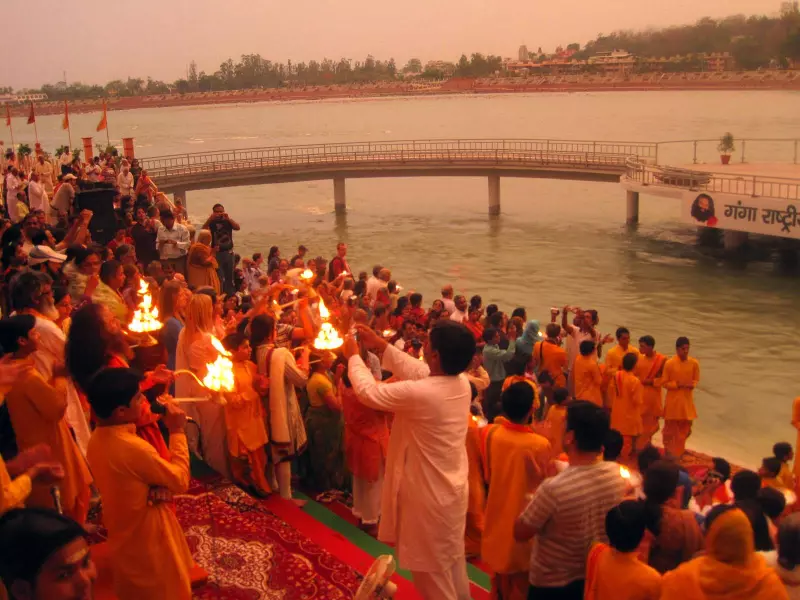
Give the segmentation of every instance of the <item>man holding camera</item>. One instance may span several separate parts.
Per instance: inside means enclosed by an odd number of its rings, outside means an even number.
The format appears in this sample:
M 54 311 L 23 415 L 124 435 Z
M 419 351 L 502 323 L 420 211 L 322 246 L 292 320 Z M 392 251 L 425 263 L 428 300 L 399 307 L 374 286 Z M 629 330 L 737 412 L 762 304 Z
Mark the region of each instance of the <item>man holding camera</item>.
M 240 225 L 228 216 L 222 204 L 218 203 L 212 207 L 212 214 L 204 224 L 202 228 L 210 230 L 212 237 L 212 245 L 216 251 L 216 257 L 218 264 L 218 273 L 222 290 L 227 295 L 235 294 L 234 273 L 234 258 L 232 232 L 240 230 Z

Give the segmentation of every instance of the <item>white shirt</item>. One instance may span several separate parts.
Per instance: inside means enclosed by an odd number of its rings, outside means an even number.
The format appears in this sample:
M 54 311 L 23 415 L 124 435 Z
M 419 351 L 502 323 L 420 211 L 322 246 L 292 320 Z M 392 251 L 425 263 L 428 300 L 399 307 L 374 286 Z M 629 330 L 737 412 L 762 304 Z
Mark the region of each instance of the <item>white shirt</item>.
M 566 339 L 566 349 L 568 357 L 569 370 L 571 371 L 574 367 L 575 360 L 580 353 L 580 344 L 584 341 L 594 341 L 598 345 L 601 338 L 600 332 L 595 329 L 594 336 L 589 332 L 585 332 L 576 326 L 573 326 L 572 334 L 569 334 Z
M 47 194 L 42 183 L 31 180 L 28 187 L 29 191 L 29 202 L 31 210 L 45 210 L 49 207 Z
M 130 171 L 126 174 L 121 171 L 117 177 L 117 182 L 121 196 L 131 196 L 133 191 L 133 176 Z
M 164 225 L 160 225 L 157 234 L 156 243 L 159 250 L 159 255 L 161 259 L 175 259 L 186 255 L 190 244 L 190 239 L 188 229 L 182 224 L 174 223 L 172 230 L 168 230 Z M 174 240 L 176 244 L 168 244 L 160 245 L 163 240 Z
M 387 284 L 373 275 L 368 278 L 366 284 L 366 294 L 368 297 L 369 306 L 373 308 L 376 302 L 378 293 L 380 289 L 386 287 Z
M 468 484 L 468 467 L 465 443 L 471 392 L 466 376 L 430 376 L 428 365 L 389 346 L 383 356 L 383 368 L 392 372 L 399 381 L 380 385 L 358 355 L 349 359 L 349 377 L 361 403 L 373 408 L 395 413 L 389 442 L 382 499 L 379 540 L 396 544 L 399 563 L 406 569 L 423 572 L 438 572 L 448 570 L 465 555 L 464 536 L 466 519 Z
M 20 185 L 20 181 L 17 177 L 10 173 L 6 177 L 7 200 L 10 204 L 12 201 L 16 203 L 17 194 L 19 190 Z
M 452 315 L 456 310 L 456 307 L 453 299 L 445 298 L 441 299 L 445 309 Z
M 98 182 L 100 178 L 101 168 L 99 165 L 90 165 L 86 167 L 85 172 L 89 181 L 94 182 Z
M 463 323 L 466 319 L 468 315 L 464 312 L 456 309 L 451 312 L 450 319 L 451 320 L 459 323 Z
M 64 166 L 70 166 L 73 160 L 72 153 L 70 152 L 64 152 L 59 159 L 59 165 L 63 167 Z

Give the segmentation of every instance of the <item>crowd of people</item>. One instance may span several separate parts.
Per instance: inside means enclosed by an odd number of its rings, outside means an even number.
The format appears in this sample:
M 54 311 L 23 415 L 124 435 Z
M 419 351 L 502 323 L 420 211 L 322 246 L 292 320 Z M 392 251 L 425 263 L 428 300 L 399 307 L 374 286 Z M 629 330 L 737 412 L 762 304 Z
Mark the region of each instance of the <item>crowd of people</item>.
M 190 225 L 184 207 L 167 199 L 134 160 L 107 154 L 88 164 L 62 160 L 57 178 L 45 157 L 25 163 L 9 155 L 3 168 L 9 219 L 2 224 L 2 319 L 0 323 L 0 454 L 0 578 L 10 596 L 17 599 L 89 597 L 96 577 L 86 530 L 101 524 L 108 533 L 116 595 L 122 599 L 190 599 L 192 556 L 174 512 L 173 496 L 187 490 L 190 477 L 186 414 L 176 399 L 209 395 L 200 382 L 225 347 L 233 366 L 234 388 L 224 392 L 224 449 L 233 481 L 258 498 L 274 493 L 291 501 L 294 484 L 329 497 L 352 495 L 352 511 L 363 529 L 395 546 L 400 565 L 412 572 L 415 586 L 425 600 L 469 599 L 467 559 L 479 559 L 492 576 L 492 597 L 504 600 L 782 599 L 800 597 L 800 518 L 795 514 L 798 468 L 791 443 L 778 442 L 757 472 L 739 469 L 716 457 L 711 464 L 687 464 L 686 444 L 697 416 L 693 397 L 701 372 L 686 337 L 678 337 L 667 356 L 645 331 L 635 345 L 627 327 L 603 336 L 598 311 L 572 306 L 552 309 L 544 327 L 521 307 L 510 310 L 459 294 L 448 284 L 430 304 L 415 291 L 403 291 L 384 264 L 362 273 L 350 268 L 346 244 L 340 242 L 330 262 L 300 246 L 288 260 L 277 246 L 243 259 L 233 249 L 238 225 L 218 203 L 202 226 Z M 115 191 L 116 232 L 106 244 L 93 241 L 92 212 L 80 209 L 76 194 L 99 184 Z M 156 299 L 162 328 L 144 335 L 128 328 L 145 295 Z M 316 348 L 321 335 L 341 336 L 333 351 Z M 800 398 L 792 422 L 800 431 Z M 665 449 L 652 445 L 660 429 Z M 190 370 L 198 379 L 175 374 Z

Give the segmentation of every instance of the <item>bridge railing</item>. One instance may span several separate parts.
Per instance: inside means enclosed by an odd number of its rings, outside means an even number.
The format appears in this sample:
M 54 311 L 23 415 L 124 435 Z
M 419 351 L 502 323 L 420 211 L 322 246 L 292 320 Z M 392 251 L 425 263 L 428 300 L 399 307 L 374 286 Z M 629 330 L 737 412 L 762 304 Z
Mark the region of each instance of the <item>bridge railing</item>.
M 731 162 L 770 162 L 800 164 L 800 138 L 743 138 L 734 140 L 735 149 L 731 154 Z M 717 149 L 720 139 L 701 139 L 697 140 L 676 140 L 657 143 L 658 151 L 657 155 L 659 164 L 721 164 L 720 153 Z
M 154 177 L 189 175 L 201 172 L 261 168 L 295 168 L 300 165 L 318 166 L 348 163 L 375 163 L 447 160 L 452 161 L 531 161 L 537 164 L 564 162 L 589 165 L 608 164 L 623 166 L 626 158 L 633 156 L 645 161 L 654 162 L 657 154 L 657 145 L 652 143 L 548 140 L 505 140 L 476 139 L 472 140 L 422 140 L 281 146 L 181 154 L 141 159 L 140 164 Z
M 785 200 L 800 200 L 800 181 L 795 179 L 750 175 L 741 175 L 694 170 L 648 164 L 634 158 L 628 158 L 625 179 L 644 185 L 662 186 L 714 193 L 722 193 L 744 195 Z

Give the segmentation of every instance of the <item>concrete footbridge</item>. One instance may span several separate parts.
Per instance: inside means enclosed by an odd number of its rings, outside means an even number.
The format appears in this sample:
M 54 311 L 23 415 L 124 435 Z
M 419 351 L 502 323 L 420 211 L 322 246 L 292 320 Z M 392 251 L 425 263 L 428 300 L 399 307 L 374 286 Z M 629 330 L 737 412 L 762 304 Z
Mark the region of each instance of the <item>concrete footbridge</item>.
M 626 192 L 628 224 L 638 222 L 640 193 L 688 201 L 704 196 L 703 205 L 718 203 L 720 208 L 710 221 L 692 222 L 686 209 L 686 221 L 726 230 L 726 245 L 737 246 L 750 232 L 800 238 L 800 209 L 788 202 L 800 202 L 800 139 L 741 139 L 722 165 L 717 147 L 720 140 L 695 140 L 660 142 L 631 142 L 535 139 L 428 139 L 420 140 L 341 143 L 265 147 L 169 155 L 139 160 L 161 190 L 185 201 L 187 192 L 193 190 L 329 179 L 333 181 L 335 211 L 346 211 L 346 179 L 360 178 L 432 176 L 486 177 L 488 181 L 488 206 L 490 215 L 500 214 L 500 177 L 521 177 L 620 183 Z
M 333 181 L 335 207 L 338 212 L 346 209 L 345 180 L 352 178 L 431 176 L 488 177 L 489 213 L 500 213 L 500 177 L 520 177 L 609 182 L 617 182 L 627 169 L 629 159 L 635 158 L 645 164 L 656 164 L 658 145 L 653 143 L 558 140 L 494 139 L 459 140 L 422 140 L 283 146 L 173 155 L 141 159 L 141 163 L 162 190 L 185 198 L 187 191 L 226 187 L 329 179 Z

